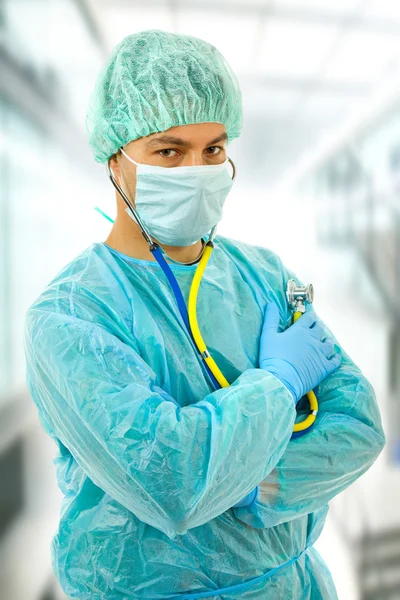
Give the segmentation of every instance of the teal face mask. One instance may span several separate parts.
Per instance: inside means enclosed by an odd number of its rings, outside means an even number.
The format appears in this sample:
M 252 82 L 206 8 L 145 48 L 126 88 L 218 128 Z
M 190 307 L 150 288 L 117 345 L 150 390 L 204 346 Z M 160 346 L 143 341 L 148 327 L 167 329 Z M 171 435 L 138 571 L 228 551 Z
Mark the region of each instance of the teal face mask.
M 170 246 L 186 246 L 193 245 L 208 233 L 217 225 L 222 218 L 224 202 L 233 184 L 233 180 L 227 169 L 227 164 L 231 159 L 226 159 L 223 163 L 216 165 L 206 165 L 182 167 L 162 167 L 139 163 L 127 155 L 121 147 L 121 151 L 128 160 L 137 166 L 136 173 L 136 186 L 135 207 L 139 216 L 151 235 L 159 242 Z M 127 207 L 127 212 L 136 223 L 132 210 Z

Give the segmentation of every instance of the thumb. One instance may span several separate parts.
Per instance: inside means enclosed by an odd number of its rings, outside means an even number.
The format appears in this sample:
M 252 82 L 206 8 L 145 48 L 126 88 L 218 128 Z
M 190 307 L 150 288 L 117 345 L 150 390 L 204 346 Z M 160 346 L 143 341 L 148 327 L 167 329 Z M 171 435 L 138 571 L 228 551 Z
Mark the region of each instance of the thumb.
M 279 310 L 277 306 L 274 302 L 269 302 L 266 307 L 264 316 L 264 320 L 263 331 L 267 330 L 270 331 L 277 332 L 279 324 L 280 318 Z

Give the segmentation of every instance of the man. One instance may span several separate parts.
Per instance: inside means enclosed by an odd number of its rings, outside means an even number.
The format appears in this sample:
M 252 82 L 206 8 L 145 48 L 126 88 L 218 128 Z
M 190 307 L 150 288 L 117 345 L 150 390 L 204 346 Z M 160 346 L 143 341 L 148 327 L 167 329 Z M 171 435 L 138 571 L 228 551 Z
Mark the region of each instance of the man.
M 162 251 L 186 302 L 207 234 L 219 221 L 232 181 L 227 166 L 227 144 L 241 133 L 241 94 L 234 74 L 216 48 L 197 38 L 152 30 L 128 36 L 116 47 L 95 88 L 87 119 L 90 142 L 97 161 L 109 164 L 117 190 L 117 219 L 105 243 L 93 243 L 55 277 L 27 312 L 26 327 L 27 382 L 44 427 L 58 445 L 58 481 L 64 495 L 59 530 L 52 540 L 53 567 L 64 591 L 71 598 L 104 600 L 193 598 L 294 599 L 337 598 L 328 568 L 312 546 L 322 530 L 330 499 L 347 487 L 373 464 L 386 442 L 373 388 L 310 306 L 295 324 L 284 294 L 289 277 L 297 279 L 271 250 L 218 236 L 202 280 L 197 309 L 198 322 L 208 349 L 229 384 L 215 387 L 180 315 L 170 283 L 122 196 L 127 198 Z M 296 416 L 307 413 L 306 392 L 315 390 L 320 410 L 313 428 L 298 439 L 291 439 Z

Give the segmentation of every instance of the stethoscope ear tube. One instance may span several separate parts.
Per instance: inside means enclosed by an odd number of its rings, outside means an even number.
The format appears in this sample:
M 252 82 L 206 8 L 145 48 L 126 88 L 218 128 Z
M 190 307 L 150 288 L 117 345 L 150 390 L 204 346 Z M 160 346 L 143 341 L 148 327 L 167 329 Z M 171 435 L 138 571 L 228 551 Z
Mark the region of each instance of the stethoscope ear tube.
M 139 226 L 145 239 L 151 248 L 153 245 L 158 246 L 152 239 L 150 234 L 143 223 L 135 209 L 128 198 L 125 193 L 116 181 L 113 174 L 109 164 L 110 160 L 109 158 L 106 165 L 107 174 L 113 185 L 120 195 L 129 209 L 131 211 Z
M 234 180 L 236 176 L 236 168 L 234 163 L 231 158 L 228 157 L 228 161 L 231 163 L 233 171 L 232 178 L 232 180 Z

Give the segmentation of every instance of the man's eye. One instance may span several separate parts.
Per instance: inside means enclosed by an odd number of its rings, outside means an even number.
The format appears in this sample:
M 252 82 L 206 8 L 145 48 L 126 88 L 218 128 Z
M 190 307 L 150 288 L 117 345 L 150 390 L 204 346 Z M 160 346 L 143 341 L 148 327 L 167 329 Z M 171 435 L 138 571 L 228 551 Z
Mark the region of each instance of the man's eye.
M 223 151 L 224 149 L 223 147 L 217 146 L 213 146 L 206 149 L 209 150 L 219 150 L 216 152 L 212 152 L 208 153 L 213 155 L 215 154 L 219 154 L 219 151 Z
M 161 154 L 161 156 L 169 158 L 172 155 L 168 154 L 162 154 L 160 153 L 165 153 L 176 152 L 176 150 L 170 149 L 164 149 L 159 151 L 159 154 Z

